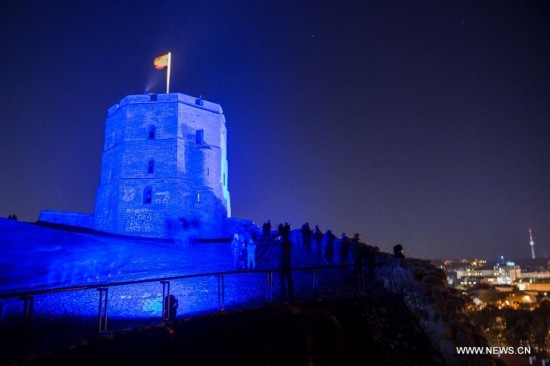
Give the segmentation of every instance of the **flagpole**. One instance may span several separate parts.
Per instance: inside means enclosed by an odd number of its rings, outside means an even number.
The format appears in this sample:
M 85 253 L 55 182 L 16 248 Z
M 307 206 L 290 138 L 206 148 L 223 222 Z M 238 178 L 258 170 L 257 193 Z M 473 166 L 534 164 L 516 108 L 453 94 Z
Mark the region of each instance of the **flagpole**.
M 170 81 L 171 63 L 171 52 L 168 52 L 168 58 L 167 75 L 167 80 L 166 89 L 166 93 L 169 94 Z

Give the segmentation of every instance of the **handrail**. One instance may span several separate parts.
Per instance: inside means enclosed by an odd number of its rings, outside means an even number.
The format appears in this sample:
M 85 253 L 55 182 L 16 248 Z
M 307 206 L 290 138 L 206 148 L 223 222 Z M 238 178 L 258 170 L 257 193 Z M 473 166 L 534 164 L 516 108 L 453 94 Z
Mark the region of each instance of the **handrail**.
M 164 277 L 152 278 L 139 280 L 105 283 L 99 283 L 88 285 L 78 286 L 62 287 L 49 289 L 25 291 L 4 294 L 0 294 L 0 299 L 6 299 L 26 296 L 30 296 L 54 293 L 75 291 L 113 287 L 165 281 L 212 276 L 240 274 L 255 273 L 262 273 L 277 272 L 281 270 L 277 268 L 270 269 L 260 269 L 253 271 L 236 271 L 212 272 Z M 297 267 L 291 268 L 291 271 L 300 271 L 321 269 L 349 268 L 354 267 L 351 265 L 326 265 L 320 266 Z M 380 266 L 382 264 L 375 264 L 376 266 Z
M 265 275 L 266 281 L 266 295 L 265 299 L 268 304 L 273 302 L 274 273 L 281 272 L 280 268 L 271 268 L 251 271 L 233 271 L 215 272 L 150 278 L 138 280 L 109 283 L 97 283 L 92 285 L 65 287 L 50 289 L 17 292 L 0 295 L 0 299 L 9 299 L 14 298 L 24 301 L 23 322 L 23 334 L 22 345 L 29 344 L 33 314 L 34 296 L 41 295 L 94 289 L 98 291 L 97 320 L 97 336 L 110 333 L 107 326 L 108 316 L 109 288 L 147 283 L 162 283 L 162 309 L 161 318 L 165 321 L 171 320 L 169 299 L 167 304 L 164 299 L 170 295 L 170 281 L 194 278 L 217 277 L 218 307 L 219 311 L 225 311 L 225 277 L 231 275 Z M 323 265 L 321 266 L 312 266 L 291 268 L 291 272 L 312 271 L 312 280 L 310 288 L 315 298 L 319 295 L 319 272 L 323 270 L 346 269 L 353 268 L 353 265 Z M 365 295 L 365 271 L 366 265 L 362 265 L 360 271 L 356 272 L 358 279 L 358 289 L 356 293 L 359 297 Z M 376 267 L 386 266 L 386 263 L 375 263 Z M 292 293 L 289 294 L 292 299 Z

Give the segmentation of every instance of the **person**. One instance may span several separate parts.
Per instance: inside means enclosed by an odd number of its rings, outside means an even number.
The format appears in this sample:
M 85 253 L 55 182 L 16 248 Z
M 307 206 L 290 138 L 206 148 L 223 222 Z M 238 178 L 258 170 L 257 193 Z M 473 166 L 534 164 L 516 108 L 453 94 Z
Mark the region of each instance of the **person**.
M 262 228 L 263 240 L 269 240 L 271 237 L 271 223 L 269 219 L 267 222 L 263 224 Z
M 331 230 L 327 230 L 324 236 L 324 258 L 328 263 L 332 263 L 333 255 L 334 257 L 334 241 L 335 237 L 332 233 Z
M 398 244 L 393 247 L 393 258 L 399 259 L 403 259 L 405 258 L 404 254 L 404 250 L 402 245 L 400 244 Z
M 175 241 L 176 247 L 183 249 L 188 249 L 189 245 L 189 230 L 190 226 L 188 220 L 182 217 L 178 218 L 179 225 L 177 225 L 175 235 Z
M 287 222 L 285 222 L 283 229 L 283 235 L 287 237 L 288 238 L 290 238 L 290 234 L 291 228 L 290 224 Z
M 310 250 L 311 248 L 311 234 L 312 232 L 310 228 L 309 223 L 305 223 L 302 227 L 301 229 L 302 241 L 302 245 L 306 250 Z
M 255 270 L 256 265 L 255 264 L 256 242 L 256 233 L 251 233 L 253 234 L 249 235 L 247 246 L 247 264 L 248 270 Z
M 243 240 L 240 244 L 239 258 L 238 261 L 238 269 L 239 271 L 246 270 L 247 266 L 247 244 L 246 240 Z
M 370 246 L 365 244 L 365 256 L 367 267 L 368 272 L 367 273 L 367 278 L 369 281 L 373 281 L 376 279 L 375 268 L 376 256 L 380 249 L 376 246 Z
M 315 252 L 318 254 L 322 253 L 321 252 L 321 246 L 322 242 L 323 234 L 318 225 L 315 225 L 315 226 L 313 234 L 313 238 L 315 245 Z
M 353 271 L 356 272 L 361 270 L 363 265 L 362 248 L 363 243 L 361 242 L 361 238 L 359 233 L 356 233 L 351 241 L 351 252 L 354 264 Z
M 340 245 L 340 261 L 341 265 L 347 265 L 348 261 L 349 252 L 350 244 L 350 240 L 346 233 L 342 233 Z
M 235 233 L 231 244 L 231 247 L 233 255 L 233 259 L 234 269 L 237 270 L 239 269 L 239 258 L 241 250 L 241 244 L 240 240 L 239 235 L 238 233 Z
M 279 267 L 280 271 L 281 293 L 281 297 L 285 300 L 288 293 L 288 299 L 293 300 L 293 285 L 291 273 L 291 255 L 292 245 L 287 235 L 281 237 L 281 244 L 280 265 Z
M 278 226 L 277 230 L 278 234 L 279 237 L 283 237 L 284 235 L 284 227 L 283 223 L 280 223 Z
M 177 298 L 173 295 L 169 295 L 165 297 L 164 302 L 164 320 L 169 321 L 174 321 L 176 318 L 178 306 L 178 302 Z
M 352 255 L 354 262 L 354 267 L 353 269 L 354 273 L 365 274 L 364 270 L 366 264 L 366 271 L 367 279 L 372 281 L 376 279 L 375 272 L 375 261 L 376 255 L 379 251 L 378 247 L 368 245 L 362 241 L 361 237 L 357 232 L 351 242 L 351 249 Z

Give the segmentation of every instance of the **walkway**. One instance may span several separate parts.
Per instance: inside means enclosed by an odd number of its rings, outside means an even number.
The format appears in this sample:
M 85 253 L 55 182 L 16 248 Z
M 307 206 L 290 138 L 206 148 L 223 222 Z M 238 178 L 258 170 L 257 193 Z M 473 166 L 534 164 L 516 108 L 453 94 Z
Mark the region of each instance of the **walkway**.
M 254 272 L 224 275 L 225 313 L 219 314 L 217 275 L 171 281 L 171 291 L 180 301 L 177 323 L 173 327 L 175 333 L 170 335 L 161 320 L 162 287 L 158 281 L 145 284 L 109 288 L 108 331 L 101 337 L 114 340 L 97 342 L 98 318 L 98 290 L 92 289 L 35 296 L 30 351 L 11 346 L 19 343 L 21 325 L 22 301 L 15 299 L 4 301 L 2 311 L 2 330 L 0 334 L 0 362 L 15 359 L 21 362 L 40 354 L 40 364 L 105 364 L 105 360 L 119 360 L 121 364 L 151 364 L 142 360 L 150 358 L 205 364 L 239 360 L 239 364 L 292 364 L 306 354 L 315 359 L 340 360 L 336 364 L 354 364 L 369 360 L 380 360 L 380 364 L 440 364 L 427 339 L 401 301 L 387 294 L 376 284 L 370 284 L 366 290 L 367 297 L 357 297 L 357 277 L 342 269 L 322 269 L 317 271 L 299 271 L 294 274 L 296 303 L 280 304 L 278 276 L 273 275 L 273 304 L 267 305 L 266 273 Z M 64 272 L 54 278 L 71 280 L 61 286 L 126 281 L 233 270 L 229 243 L 202 244 L 183 250 L 145 241 L 135 242 L 130 240 L 89 235 L 70 236 L 58 242 L 58 232 L 52 232 L 61 249 L 49 253 L 50 263 L 72 261 L 64 267 L 70 271 L 70 277 Z M 108 258 L 117 265 L 103 265 L 90 268 L 82 265 L 87 252 L 80 248 L 88 246 L 108 250 L 115 243 L 116 253 L 109 252 Z M 277 246 L 258 244 L 258 268 L 266 270 L 277 267 Z M 293 267 L 323 266 L 319 256 L 296 246 L 293 250 Z M 87 344 L 47 362 L 42 356 L 60 349 L 60 344 L 72 347 L 79 344 Z M 45 277 L 37 271 L 31 278 L 51 279 L 51 273 Z M 322 329 L 316 329 L 317 324 L 329 327 L 330 336 Z M 316 297 L 329 300 L 312 302 Z M 310 344 L 308 353 L 304 351 L 305 344 Z M 36 250 L 38 259 L 44 250 Z M 80 358 L 78 362 L 70 361 L 71 357 Z M 307 326 L 296 333 L 297 326 Z M 148 330 L 135 332 L 135 328 Z M 315 335 L 308 338 L 307 332 Z

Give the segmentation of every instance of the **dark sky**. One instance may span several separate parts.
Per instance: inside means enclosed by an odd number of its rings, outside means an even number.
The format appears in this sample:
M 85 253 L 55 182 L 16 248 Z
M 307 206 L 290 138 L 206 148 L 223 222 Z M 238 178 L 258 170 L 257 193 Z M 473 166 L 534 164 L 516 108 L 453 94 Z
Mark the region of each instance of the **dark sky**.
M 99 175 L 106 109 L 127 95 L 164 91 L 164 71 L 153 70 L 152 59 L 170 50 L 173 55 L 171 90 L 219 102 L 225 110 L 228 132 L 229 184 L 234 216 L 252 219 L 261 225 L 266 220 L 287 221 L 297 228 L 307 221 L 334 232 L 361 233 L 365 241 L 387 251 L 396 243 L 402 242 L 408 255 L 423 257 L 528 257 L 528 228 L 532 226 L 538 254 L 550 256 L 550 2 L 546 1 L 275 1 L 3 1 L 0 7 L 0 162 L 0 216 L 16 213 L 22 220 L 35 221 L 41 209 L 92 212 Z

